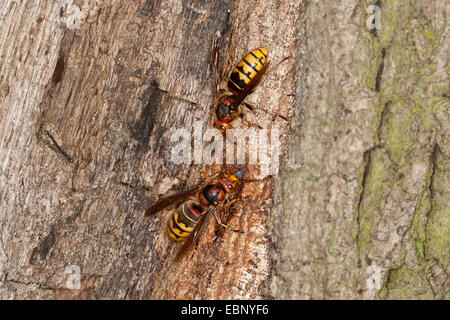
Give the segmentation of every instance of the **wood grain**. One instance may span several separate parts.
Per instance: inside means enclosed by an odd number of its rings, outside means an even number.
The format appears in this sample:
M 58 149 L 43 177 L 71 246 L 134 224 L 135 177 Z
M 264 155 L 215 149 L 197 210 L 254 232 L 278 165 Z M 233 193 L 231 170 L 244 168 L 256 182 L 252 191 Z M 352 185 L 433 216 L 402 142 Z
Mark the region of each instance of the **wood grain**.
M 217 247 L 211 244 L 218 225 L 211 223 L 194 255 L 177 264 L 172 263 L 178 245 L 169 241 L 166 231 L 170 211 L 145 220 L 142 211 L 169 189 L 168 194 L 195 186 L 200 181 L 217 171 L 218 167 L 195 165 L 174 165 L 170 159 L 172 128 L 191 128 L 195 120 L 203 120 L 206 127 L 212 123 L 213 83 L 209 62 L 210 46 L 215 31 L 225 32 L 223 60 L 232 40 L 236 49 L 232 57 L 234 62 L 256 46 L 268 46 L 273 63 L 295 54 L 299 5 L 280 2 L 186 1 L 175 0 L 159 1 L 44 1 L 40 2 L 7 0 L 1 3 L 0 32 L 0 114 L 2 121 L 0 132 L 1 149 L 0 210 L 1 241 L 0 250 L 1 298 L 152 299 L 206 298 L 227 299 L 270 297 L 266 282 L 270 270 L 269 247 L 266 224 L 268 218 L 267 204 L 271 197 L 271 183 L 245 187 L 243 202 L 236 216 L 243 215 L 244 235 L 226 232 Z M 287 60 L 272 72 L 251 97 L 250 102 L 266 110 L 288 116 L 292 107 L 293 61 Z M 72 265 L 81 267 L 81 289 L 67 289 L 67 268 Z M 278 125 L 286 137 L 287 123 L 281 119 L 273 121 L 257 111 L 252 119 L 264 125 Z M 248 175 L 257 176 L 258 170 L 251 170 Z

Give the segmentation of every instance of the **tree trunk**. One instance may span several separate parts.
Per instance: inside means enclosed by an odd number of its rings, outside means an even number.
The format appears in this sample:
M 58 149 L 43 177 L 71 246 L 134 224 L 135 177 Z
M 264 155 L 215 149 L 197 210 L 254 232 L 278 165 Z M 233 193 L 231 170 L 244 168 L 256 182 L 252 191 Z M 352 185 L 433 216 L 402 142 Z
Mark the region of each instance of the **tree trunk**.
M 449 184 L 450 148 L 449 135 L 449 81 L 448 46 L 450 35 L 447 19 L 450 7 L 441 1 L 371 1 L 307 2 L 304 23 L 300 31 L 299 53 L 297 66 L 296 113 L 292 120 L 291 141 L 286 169 L 279 175 L 274 193 L 276 201 L 272 220 L 275 246 L 275 260 L 271 282 L 272 293 L 278 298 L 325 299 L 434 299 L 449 298 L 450 237 Z M 375 10 L 372 3 L 379 8 L 381 29 L 370 28 Z
M 80 1 L 39 2 L 6 0 L 1 3 L 0 28 L 0 160 L 0 297 L 14 299 L 132 299 L 379 298 L 449 298 L 449 171 L 450 167 L 448 54 L 449 26 L 445 23 L 450 9 L 439 1 L 416 1 L 407 5 L 392 1 L 379 1 L 375 4 L 381 9 L 381 29 L 368 30 L 366 9 L 372 2 L 344 1 L 331 4 L 309 1 L 202 1 L 198 0 Z M 236 215 L 229 224 L 243 227 L 243 235 L 222 229 L 218 240 L 216 219 L 211 219 L 196 248 L 179 263 L 173 259 L 180 244 L 171 242 L 166 231 L 173 208 L 147 219 L 142 215 L 146 207 L 163 196 L 190 189 L 222 168 L 200 164 L 176 165 L 171 161 L 172 133 L 177 127 L 192 130 L 195 122 L 202 121 L 205 130 L 213 121 L 214 84 L 210 66 L 211 42 L 216 31 L 223 33 L 222 61 L 226 61 L 229 49 L 234 44 L 233 65 L 249 50 L 267 45 L 272 66 L 261 85 L 248 97 L 248 102 L 260 109 L 245 113 L 248 120 L 265 128 L 280 128 L 282 172 L 266 183 L 245 185 Z M 248 178 L 262 177 L 257 167 L 249 166 Z

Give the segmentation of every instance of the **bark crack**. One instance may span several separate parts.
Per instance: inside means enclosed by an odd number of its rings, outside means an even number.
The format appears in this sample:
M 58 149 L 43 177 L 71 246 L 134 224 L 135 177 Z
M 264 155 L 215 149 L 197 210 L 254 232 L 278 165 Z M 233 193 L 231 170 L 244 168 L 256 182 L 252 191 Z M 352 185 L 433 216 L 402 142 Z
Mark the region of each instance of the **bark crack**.
M 431 170 L 429 182 L 428 187 L 427 185 L 429 196 L 430 206 L 428 210 L 425 215 L 425 222 L 424 229 L 425 239 L 428 239 L 429 237 L 427 230 L 430 215 L 434 209 L 434 205 L 435 191 L 433 185 L 434 184 L 437 165 L 437 156 L 440 151 L 439 145 L 435 142 L 432 152 L 430 156 L 430 162 Z M 423 249 L 424 249 L 424 256 L 427 260 L 427 242 L 425 241 Z
M 386 54 L 386 48 L 382 48 L 381 51 L 382 60 L 378 68 L 376 77 L 375 90 L 378 92 L 380 92 L 382 77 L 384 69 L 384 61 Z
M 39 289 L 45 290 L 49 290 L 53 291 L 56 290 L 61 289 L 63 288 L 58 288 L 46 286 L 40 283 L 34 282 L 27 282 L 11 279 L 6 279 L 1 281 L 0 280 L 0 284 L 3 283 L 7 284 L 9 283 L 17 285 L 21 285 L 35 287 L 35 286 Z
M 186 98 L 180 97 L 171 93 L 168 91 L 159 87 L 157 84 L 153 83 L 152 83 L 151 87 L 173 99 L 178 101 L 183 102 L 188 104 L 193 105 L 197 107 L 201 105 L 197 102 L 190 100 Z
M 372 161 L 372 152 L 381 146 L 375 146 L 365 151 L 363 157 L 364 168 L 362 180 L 361 185 L 361 189 L 358 201 L 356 212 L 357 216 L 356 215 L 357 230 L 356 239 L 356 243 L 358 247 L 358 266 L 361 266 L 361 247 L 360 243 L 361 223 L 361 209 L 363 200 L 365 195 L 365 191 L 367 182 Z
M 134 185 L 130 183 L 121 181 L 118 181 L 114 180 L 114 183 L 130 188 L 134 190 L 142 191 L 147 192 L 151 191 L 152 190 L 148 187 L 144 186 Z

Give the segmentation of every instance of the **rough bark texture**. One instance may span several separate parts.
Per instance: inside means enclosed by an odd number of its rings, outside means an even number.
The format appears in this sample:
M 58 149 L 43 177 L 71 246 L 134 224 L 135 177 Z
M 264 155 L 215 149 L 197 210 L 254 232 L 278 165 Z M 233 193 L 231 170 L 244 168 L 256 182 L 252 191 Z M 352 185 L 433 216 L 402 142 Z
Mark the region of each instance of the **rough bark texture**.
M 180 263 L 172 262 L 179 245 L 172 243 L 167 236 L 168 210 L 155 217 L 144 219 L 143 209 L 161 196 L 192 187 L 217 171 L 218 167 L 195 165 L 175 165 L 170 158 L 172 128 L 191 129 L 195 120 L 204 120 L 204 128 L 212 126 L 213 82 L 209 65 L 212 39 L 216 31 L 224 32 L 223 61 L 230 46 L 230 27 L 235 48 L 233 55 L 234 63 L 250 50 L 262 46 L 270 47 L 270 58 L 275 65 L 288 55 L 292 57 L 271 72 L 249 101 L 255 106 L 287 116 L 293 102 L 292 91 L 299 5 L 279 2 L 188 1 L 171 0 L 165 1 L 80 1 L 75 3 L 60 1 L 2 1 L 1 16 L 1 116 L 1 206 L 0 297 L 9 298 L 260 298 L 269 296 L 267 286 L 270 264 L 267 231 L 267 203 L 270 199 L 271 183 L 245 186 L 241 208 L 243 235 L 227 232 L 214 246 L 211 242 L 218 227 L 213 218 L 196 252 Z M 280 125 L 286 137 L 288 124 L 280 118 L 273 122 L 265 113 L 256 111 L 253 119 L 263 125 Z M 71 265 L 81 270 L 81 287 L 77 290 L 66 289 Z M 257 177 L 258 170 L 250 170 L 249 176 Z
M 450 29 L 448 24 L 449 6 L 441 1 L 342 1 L 332 2 L 310 1 L 306 6 L 304 25 L 301 29 L 298 58 L 296 115 L 292 121 L 291 142 L 287 167 L 277 180 L 273 227 L 275 245 L 275 264 L 271 287 L 274 295 L 281 298 L 324 299 L 344 298 L 431 299 L 449 298 L 450 237 L 449 182 L 450 149 L 449 132 L 449 67 L 448 60 Z M 381 29 L 368 30 L 366 9 L 374 3 L 381 8 Z
M 450 171 L 448 49 L 450 41 L 449 8 L 443 1 L 377 1 L 382 13 L 380 30 L 369 31 L 366 26 L 368 1 L 241 1 L 168 0 L 164 1 L 3 1 L 0 6 L 0 162 L 0 298 L 114 298 L 160 299 L 165 298 L 279 298 L 283 299 L 336 298 L 449 298 L 450 231 L 449 192 Z M 192 187 L 218 170 L 219 166 L 175 165 L 170 159 L 172 128 L 191 128 L 195 120 L 204 120 L 204 128 L 212 124 L 213 82 L 208 60 L 214 31 L 225 32 L 223 59 L 233 42 L 233 62 L 255 47 L 268 46 L 273 66 L 287 57 L 291 57 L 272 69 L 260 87 L 248 98 L 252 105 L 291 118 L 290 124 L 256 110 L 247 119 L 264 127 L 280 127 L 282 135 L 283 170 L 269 183 L 245 186 L 234 224 L 241 218 L 244 235 L 226 231 L 217 243 L 212 242 L 218 227 L 214 220 L 209 224 L 198 249 L 180 263 L 172 262 L 179 245 L 171 242 L 166 233 L 170 210 L 145 220 L 142 211 L 159 197 Z M 68 266 L 79 266 L 81 273 L 81 289 L 67 289 Z M 373 286 L 367 285 L 376 274 L 382 282 Z M 258 170 L 252 167 L 248 175 L 258 177 Z

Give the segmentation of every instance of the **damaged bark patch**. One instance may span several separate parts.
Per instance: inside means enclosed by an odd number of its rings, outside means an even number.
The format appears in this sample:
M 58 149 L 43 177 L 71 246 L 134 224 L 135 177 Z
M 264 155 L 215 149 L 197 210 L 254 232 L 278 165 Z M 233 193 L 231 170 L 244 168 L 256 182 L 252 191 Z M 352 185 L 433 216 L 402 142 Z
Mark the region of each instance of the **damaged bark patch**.
M 54 85 L 58 84 L 61 80 L 63 76 L 65 68 L 65 64 L 64 57 L 61 55 L 60 55 L 57 61 L 52 77 L 52 81 L 53 85 Z
M 154 127 L 157 120 L 157 115 L 162 99 L 163 92 L 158 88 L 158 84 L 155 80 L 150 87 L 145 91 L 144 95 L 146 102 L 147 101 L 145 106 L 142 110 L 141 114 L 138 121 L 133 125 L 132 129 L 133 137 L 140 142 L 136 153 L 145 153 L 149 148 L 148 144 Z
M 40 242 L 38 246 L 33 249 L 30 259 L 30 264 L 34 265 L 39 257 L 42 261 L 46 260 L 46 259 L 54 245 L 56 237 L 55 229 L 53 225 L 49 232 Z

